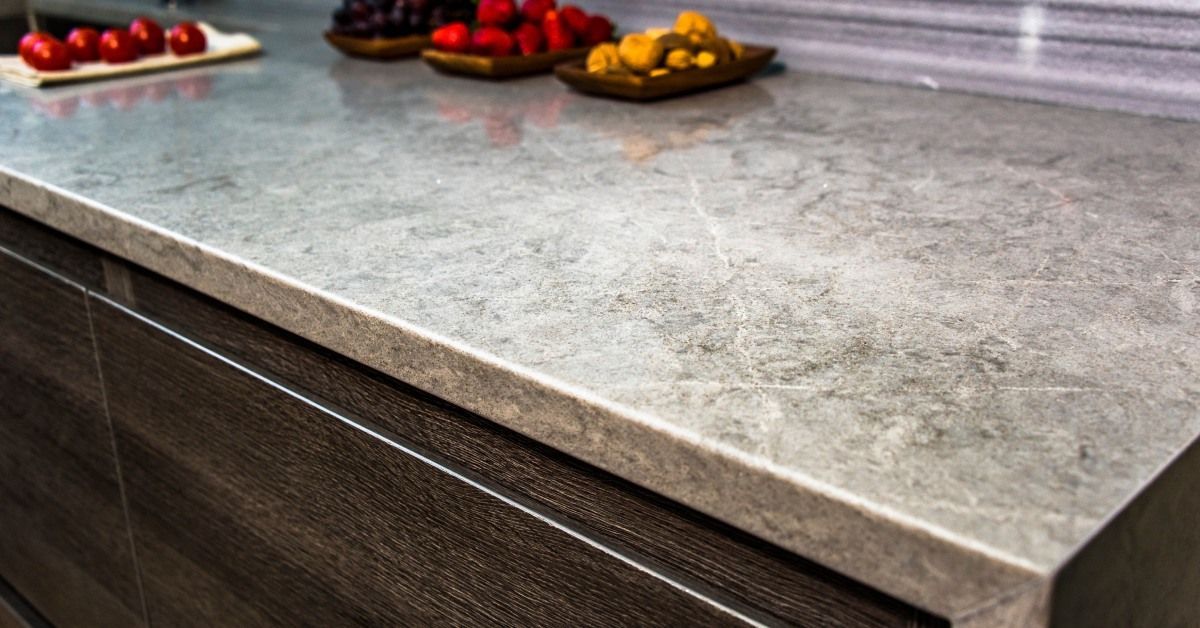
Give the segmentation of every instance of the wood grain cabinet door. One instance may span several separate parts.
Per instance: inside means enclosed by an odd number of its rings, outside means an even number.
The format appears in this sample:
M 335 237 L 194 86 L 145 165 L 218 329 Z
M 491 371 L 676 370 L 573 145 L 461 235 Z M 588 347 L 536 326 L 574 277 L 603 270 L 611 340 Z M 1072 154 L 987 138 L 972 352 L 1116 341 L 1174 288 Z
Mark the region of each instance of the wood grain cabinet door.
M 51 622 L 59 626 L 141 626 L 142 611 L 131 547 L 121 500 L 112 436 L 105 412 L 84 289 L 0 248 L 0 575 Z
M 399 440 L 322 403 L 306 397 L 110 302 L 95 298 L 92 307 L 143 577 L 150 621 L 161 626 L 213 625 L 414 626 L 447 625 L 576 626 L 599 625 L 722 625 L 742 623 L 736 615 L 552 520 Z

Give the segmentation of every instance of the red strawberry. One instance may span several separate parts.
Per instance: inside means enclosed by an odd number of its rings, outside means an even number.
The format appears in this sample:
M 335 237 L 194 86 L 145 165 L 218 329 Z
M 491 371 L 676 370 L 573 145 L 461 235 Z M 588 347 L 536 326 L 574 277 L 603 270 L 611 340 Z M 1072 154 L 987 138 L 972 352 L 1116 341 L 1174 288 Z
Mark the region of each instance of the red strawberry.
M 576 36 L 581 36 L 586 33 L 588 22 L 588 15 L 577 6 L 568 5 L 561 8 L 559 11 L 560 16 L 566 24 Z
M 520 25 L 513 33 L 513 34 L 522 55 L 531 55 L 544 51 L 545 42 L 545 38 L 541 30 L 533 24 L 526 22 Z
M 559 11 L 547 11 L 541 27 L 546 38 L 547 49 L 552 51 L 569 49 L 575 47 L 576 39 L 574 34 L 562 19 Z
M 471 47 L 471 52 L 475 54 L 498 57 L 513 54 L 515 41 L 512 36 L 501 28 L 494 26 L 483 26 L 475 31 L 472 36 Z
M 588 46 L 594 46 L 594 45 L 612 40 L 614 27 L 611 21 L 606 17 L 602 15 L 593 15 L 588 19 L 587 27 L 582 35 L 583 43 Z
M 518 11 L 514 0 L 480 0 L 477 9 L 477 20 L 481 25 L 490 26 L 505 26 L 515 21 Z
M 544 19 L 546 13 L 556 8 L 555 0 L 524 0 L 520 10 L 522 17 L 525 21 L 540 24 Z
M 458 53 L 466 52 L 471 47 L 471 34 L 467 24 L 460 22 L 455 22 L 441 27 L 433 31 L 431 37 L 434 47 L 439 50 Z

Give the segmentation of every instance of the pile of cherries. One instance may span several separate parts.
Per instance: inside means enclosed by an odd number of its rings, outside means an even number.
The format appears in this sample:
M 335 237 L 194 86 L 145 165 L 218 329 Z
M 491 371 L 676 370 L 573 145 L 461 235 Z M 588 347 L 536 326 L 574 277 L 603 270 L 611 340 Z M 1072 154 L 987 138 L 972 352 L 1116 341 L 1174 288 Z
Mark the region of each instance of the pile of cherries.
M 182 22 L 174 26 L 168 35 L 159 24 L 150 18 L 140 17 L 132 21 L 128 29 L 109 29 L 101 33 L 90 27 L 73 28 L 64 42 L 43 31 L 29 32 L 20 40 L 19 53 L 25 63 L 39 71 L 68 71 L 74 63 L 103 61 L 112 64 L 131 62 L 142 56 L 164 53 L 168 45 L 174 54 L 181 56 L 204 52 L 207 47 L 206 37 L 194 22 Z
M 333 25 L 331 31 L 336 34 L 360 38 L 391 38 L 427 34 L 434 28 L 457 21 L 469 21 L 474 13 L 474 0 L 343 0 L 342 6 L 335 10 L 332 15 Z

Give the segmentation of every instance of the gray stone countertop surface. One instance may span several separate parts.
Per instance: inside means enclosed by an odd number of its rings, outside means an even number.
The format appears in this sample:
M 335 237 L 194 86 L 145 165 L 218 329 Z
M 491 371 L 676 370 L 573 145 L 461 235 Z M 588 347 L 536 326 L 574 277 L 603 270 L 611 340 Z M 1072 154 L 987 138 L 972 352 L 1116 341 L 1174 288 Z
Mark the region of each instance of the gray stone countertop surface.
M 1200 125 L 870 84 L 785 72 L 728 89 L 644 106 L 573 94 L 549 76 L 494 84 L 437 75 L 418 61 L 383 64 L 346 59 L 320 41 L 324 12 L 261 14 L 224 4 L 214 17 L 256 26 L 268 53 L 259 59 L 168 75 L 39 91 L 0 86 L 0 203 L 599 466 L 904 599 L 951 617 L 964 616 L 1053 572 L 1200 430 Z

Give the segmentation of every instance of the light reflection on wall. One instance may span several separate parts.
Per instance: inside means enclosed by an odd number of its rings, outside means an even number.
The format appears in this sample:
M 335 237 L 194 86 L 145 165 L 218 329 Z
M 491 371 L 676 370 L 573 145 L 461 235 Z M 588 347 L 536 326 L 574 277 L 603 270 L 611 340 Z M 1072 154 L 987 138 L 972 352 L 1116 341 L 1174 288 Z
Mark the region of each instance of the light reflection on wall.
M 1028 4 L 1021 9 L 1019 20 L 1018 56 L 1025 67 L 1033 67 L 1037 65 L 1039 48 L 1041 43 L 1041 33 L 1045 19 L 1045 12 L 1043 6 L 1036 4 Z

